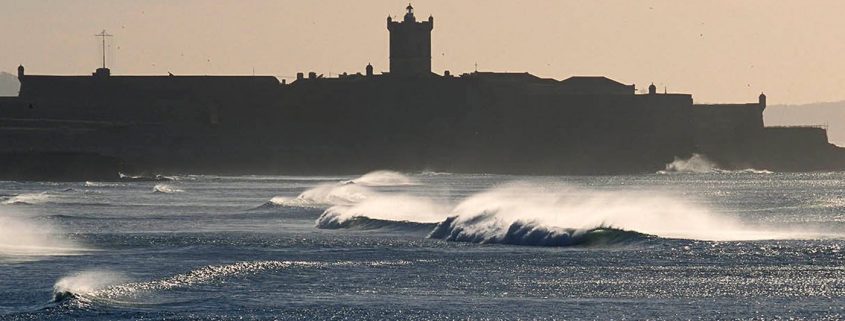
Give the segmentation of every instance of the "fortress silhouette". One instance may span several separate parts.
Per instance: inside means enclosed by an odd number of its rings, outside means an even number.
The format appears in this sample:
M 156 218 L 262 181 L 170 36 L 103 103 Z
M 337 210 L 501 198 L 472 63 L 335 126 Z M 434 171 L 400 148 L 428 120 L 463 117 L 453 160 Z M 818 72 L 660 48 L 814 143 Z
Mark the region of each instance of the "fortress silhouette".
M 63 180 L 115 179 L 119 173 L 269 174 L 331 174 L 360 173 L 376 169 L 529 174 L 600 174 L 651 173 L 662 169 L 673 160 L 701 153 L 724 169 L 754 168 L 784 171 L 840 170 L 845 168 L 845 150 L 828 143 L 824 127 L 764 127 L 762 115 L 767 103 L 765 94 L 751 104 L 694 105 L 691 94 L 658 93 L 653 83 L 646 94 L 636 94 L 635 87 L 603 77 L 571 77 L 560 81 L 522 73 L 475 72 L 458 75 L 431 73 L 431 36 L 435 18 L 418 21 L 410 4 L 401 22 L 388 17 L 390 73 L 375 74 L 370 64 L 361 72 L 334 77 L 302 72 L 290 83 L 266 76 L 115 76 L 105 65 L 90 76 L 26 75 L 23 65 L 17 69 L 21 87 L 18 97 L 0 97 L 0 177 L 7 179 Z

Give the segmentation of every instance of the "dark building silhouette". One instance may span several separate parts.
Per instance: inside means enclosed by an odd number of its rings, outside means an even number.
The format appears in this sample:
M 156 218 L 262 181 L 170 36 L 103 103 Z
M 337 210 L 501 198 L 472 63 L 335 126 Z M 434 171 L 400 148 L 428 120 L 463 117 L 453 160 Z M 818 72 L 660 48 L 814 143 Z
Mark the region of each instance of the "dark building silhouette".
M 313 71 L 297 73 L 296 81 L 281 84 L 275 77 L 251 76 L 113 76 L 105 65 L 90 76 L 62 76 L 26 75 L 22 65 L 17 73 L 22 86 L 18 97 L 0 97 L 0 164 L 6 179 L 90 179 L 115 177 L 117 172 L 247 174 L 273 174 L 358 173 L 376 169 L 535 174 L 608 174 L 656 172 L 675 159 L 702 153 L 725 169 L 748 168 L 794 171 L 844 169 L 845 157 L 843 149 L 828 143 L 825 129 L 813 127 L 770 128 L 763 125 L 765 94 L 752 104 L 694 104 L 691 94 L 658 93 L 653 83 L 646 94 L 636 94 L 635 87 L 603 77 L 572 77 L 562 80 L 542 78 L 526 73 L 476 72 L 441 76 L 431 72 L 430 43 L 433 19 L 417 23 L 410 5 L 402 23 L 388 20 L 391 53 L 389 74 L 375 74 L 370 63 L 362 71 L 327 78 Z
M 402 21 L 393 21 L 392 17 L 387 17 L 387 25 L 390 35 L 390 41 L 389 45 L 390 55 L 390 74 L 397 76 L 410 77 L 427 76 L 431 74 L 431 33 L 433 28 L 434 20 L 432 16 L 429 16 L 428 20 L 418 22 L 414 14 L 414 8 L 409 4 L 406 9 L 407 11 Z

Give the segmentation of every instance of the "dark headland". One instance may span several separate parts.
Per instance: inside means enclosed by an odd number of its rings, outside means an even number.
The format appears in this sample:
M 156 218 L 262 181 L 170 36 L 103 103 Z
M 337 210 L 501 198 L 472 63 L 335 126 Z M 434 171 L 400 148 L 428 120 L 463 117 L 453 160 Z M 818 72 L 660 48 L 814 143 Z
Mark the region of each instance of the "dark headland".
M 434 17 L 418 20 L 410 6 L 401 22 L 388 18 L 390 61 L 389 72 L 376 73 L 370 64 L 360 71 L 327 78 L 315 72 L 301 73 L 290 84 L 265 76 L 116 76 L 105 66 L 86 76 L 27 75 L 22 65 L 17 75 L 21 85 L 18 97 L 0 97 L 0 179 L 29 180 L 73 180 L 118 179 L 118 172 L 137 174 L 326 174 L 361 173 L 376 169 L 486 173 L 542 174 L 595 174 L 654 173 L 676 159 L 702 154 L 723 169 L 757 168 L 778 171 L 842 170 L 845 166 L 845 150 L 829 143 L 824 127 L 765 127 L 762 115 L 767 103 L 762 93 L 756 101 L 743 104 L 696 105 L 689 94 L 659 93 L 652 84 L 646 94 L 637 94 L 634 87 L 603 77 L 572 77 L 562 80 L 541 78 L 527 73 L 474 72 L 458 75 L 431 72 L 431 33 L 434 28 Z

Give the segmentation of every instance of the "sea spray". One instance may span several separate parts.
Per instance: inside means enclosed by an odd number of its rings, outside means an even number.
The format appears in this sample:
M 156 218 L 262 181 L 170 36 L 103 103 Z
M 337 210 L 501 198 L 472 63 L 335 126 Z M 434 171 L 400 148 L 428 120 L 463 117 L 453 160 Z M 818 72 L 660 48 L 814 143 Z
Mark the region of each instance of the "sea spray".
M 14 215 L 5 210 L 0 215 L 0 260 L 12 258 L 16 259 L 31 258 L 41 256 L 71 255 L 78 254 L 84 250 L 79 244 L 64 237 L 61 230 L 44 221 L 35 221 L 23 215 Z
M 471 196 L 453 206 L 422 197 L 372 192 L 364 201 L 349 205 L 337 205 L 329 208 L 317 219 L 316 226 L 322 228 L 341 228 L 366 223 L 370 226 L 387 226 L 383 224 L 374 224 L 371 220 L 422 223 L 440 222 L 428 237 L 455 241 L 533 245 L 575 245 L 598 238 L 608 237 L 618 240 L 646 239 L 650 234 L 658 237 L 703 240 L 753 240 L 815 237 L 813 233 L 794 232 L 776 228 L 749 224 L 714 212 L 672 193 L 652 191 L 599 191 L 579 188 L 563 184 L 550 184 L 540 185 L 519 182 L 501 185 Z M 354 220 L 355 225 L 345 223 Z
M 354 262 L 346 261 L 327 263 L 307 261 L 246 261 L 220 265 L 210 265 L 198 268 L 187 272 L 149 281 L 131 282 L 121 274 L 113 271 L 93 270 L 77 272 L 62 278 L 54 284 L 53 302 L 58 302 L 74 299 L 82 303 L 100 302 L 111 303 L 138 298 L 139 295 L 212 283 L 228 278 L 255 274 L 267 271 L 280 270 L 294 267 L 315 268 L 331 266 L 362 265 L 376 267 L 388 265 L 406 265 L 408 261 L 386 261 Z
M 452 216 L 456 217 L 452 226 L 461 230 L 463 234 L 468 234 L 485 239 L 501 239 L 517 223 L 538 227 L 589 230 L 606 227 L 669 238 L 704 240 L 752 240 L 808 237 L 808 233 L 799 233 L 766 226 L 750 224 L 715 212 L 668 192 L 644 191 L 596 191 L 561 185 L 538 186 L 524 183 L 513 183 L 494 188 L 468 198 L 455 207 Z
M 274 197 L 270 200 L 270 204 L 278 206 L 305 207 L 317 207 L 324 208 L 328 206 L 339 205 L 351 205 L 359 202 L 367 198 L 372 192 L 369 188 L 362 186 L 351 184 L 344 185 L 331 183 L 329 184 L 322 184 L 305 191 L 293 198 L 278 196 Z
M 375 219 L 380 219 L 404 221 L 411 221 L 427 223 L 436 223 L 445 219 L 449 210 L 448 206 L 436 202 L 428 198 L 401 194 L 374 193 L 368 198 L 351 206 L 337 205 L 326 210 L 326 213 L 331 215 L 338 219 L 346 219 L 357 216 L 365 216 Z
M 717 165 L 705 156 L 700 154 L 693 154 L 690 158 L 686 159 L 675 157 L 674 161 L 668 164 L 666 164 L 664 172 L 699 173 L 706 173 L 713 172 L 717 169 Z
M 128 282 L 128 278 L 119 273 L 110 271 L 100 270 L 90 270 L 78 272 L 62 278 L 54 284 L 53 291 L 53 302 L 59 302 L 71 299 L 77 299 L 84 303 L 88 303 L 92 296 L 98 292 L 110 287 Z
M 418 184 L 415 180 L 400 173 L 389 171 L 376 171 L 364 175 L 355 179 L 333 183 L 325 183 L 309 189 L 294 197 L 276 196 L 264 205 L 279 206 L 304 207 L 312 207 L 323 208 L 333 206 L 350 206 L 361 202 L 376 193 L 369 187 L 405 186 Z
M 329 208 L 317 219 L 316 224 L 318 228 L 336 228 L 345 226 L 348 221 L 358 218 L 366 218 L 372 220 L 421 223 L 436 223 L 444 220 L 449 212 L 449 206 L 434 201 L 428 198 L 401 194 L 374 193 L 367 198 L 357 203 L 349 205 L 336 205 Z M 416 230 L 421 224 L 413 224 Z M 378 226 L 370 221 L 369 226 Z
M 373 187 L 382 186 L 394 186 L 417 185 L 417 181 L 401 173 L 392 171 L 382 170 L 374 171 L 352 180 L 341 182 L 343 184 L 356 184 Z
M 712 161 L 704 155 L 698 154 L 693 154 L 690 158 L 686 159 L 675 157 L 674 161 L 668 164 L 666 164 L 665 169 L 658 172 L 659 174 L 680 173 L 717 173 L 762 174 L 772 174 L 773 172 L 767 170 L 763 170 L 750 168 L 734 170 L 727 170 L 719 168 L 716 163 Z

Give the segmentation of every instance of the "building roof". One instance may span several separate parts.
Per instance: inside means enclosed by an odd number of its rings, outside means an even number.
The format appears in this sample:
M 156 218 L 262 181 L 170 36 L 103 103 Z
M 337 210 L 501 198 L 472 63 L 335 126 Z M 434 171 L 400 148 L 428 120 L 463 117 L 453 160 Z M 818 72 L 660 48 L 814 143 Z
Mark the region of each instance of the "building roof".
M 501 81 L 511 81 L 529 83 L 549 82 L 554 80 L 550 79 L 542 78 L 531 74 L 527 72 L 472 72 L 474 73 L 465 74 L 466 77 L 474 77 L 486 80 Z
M 561 81 L 561 84 L 565 85 L 578 86 L 606 87 L 629 87 L 629 86 L 613 80 L 603 76 L 574 76 Z
M 560 85 L 569 91 L 573 92 L 589 94 L 634 94 L 634 85 L 626 85 L 603 76 L 576 76 L 560 81 Z

